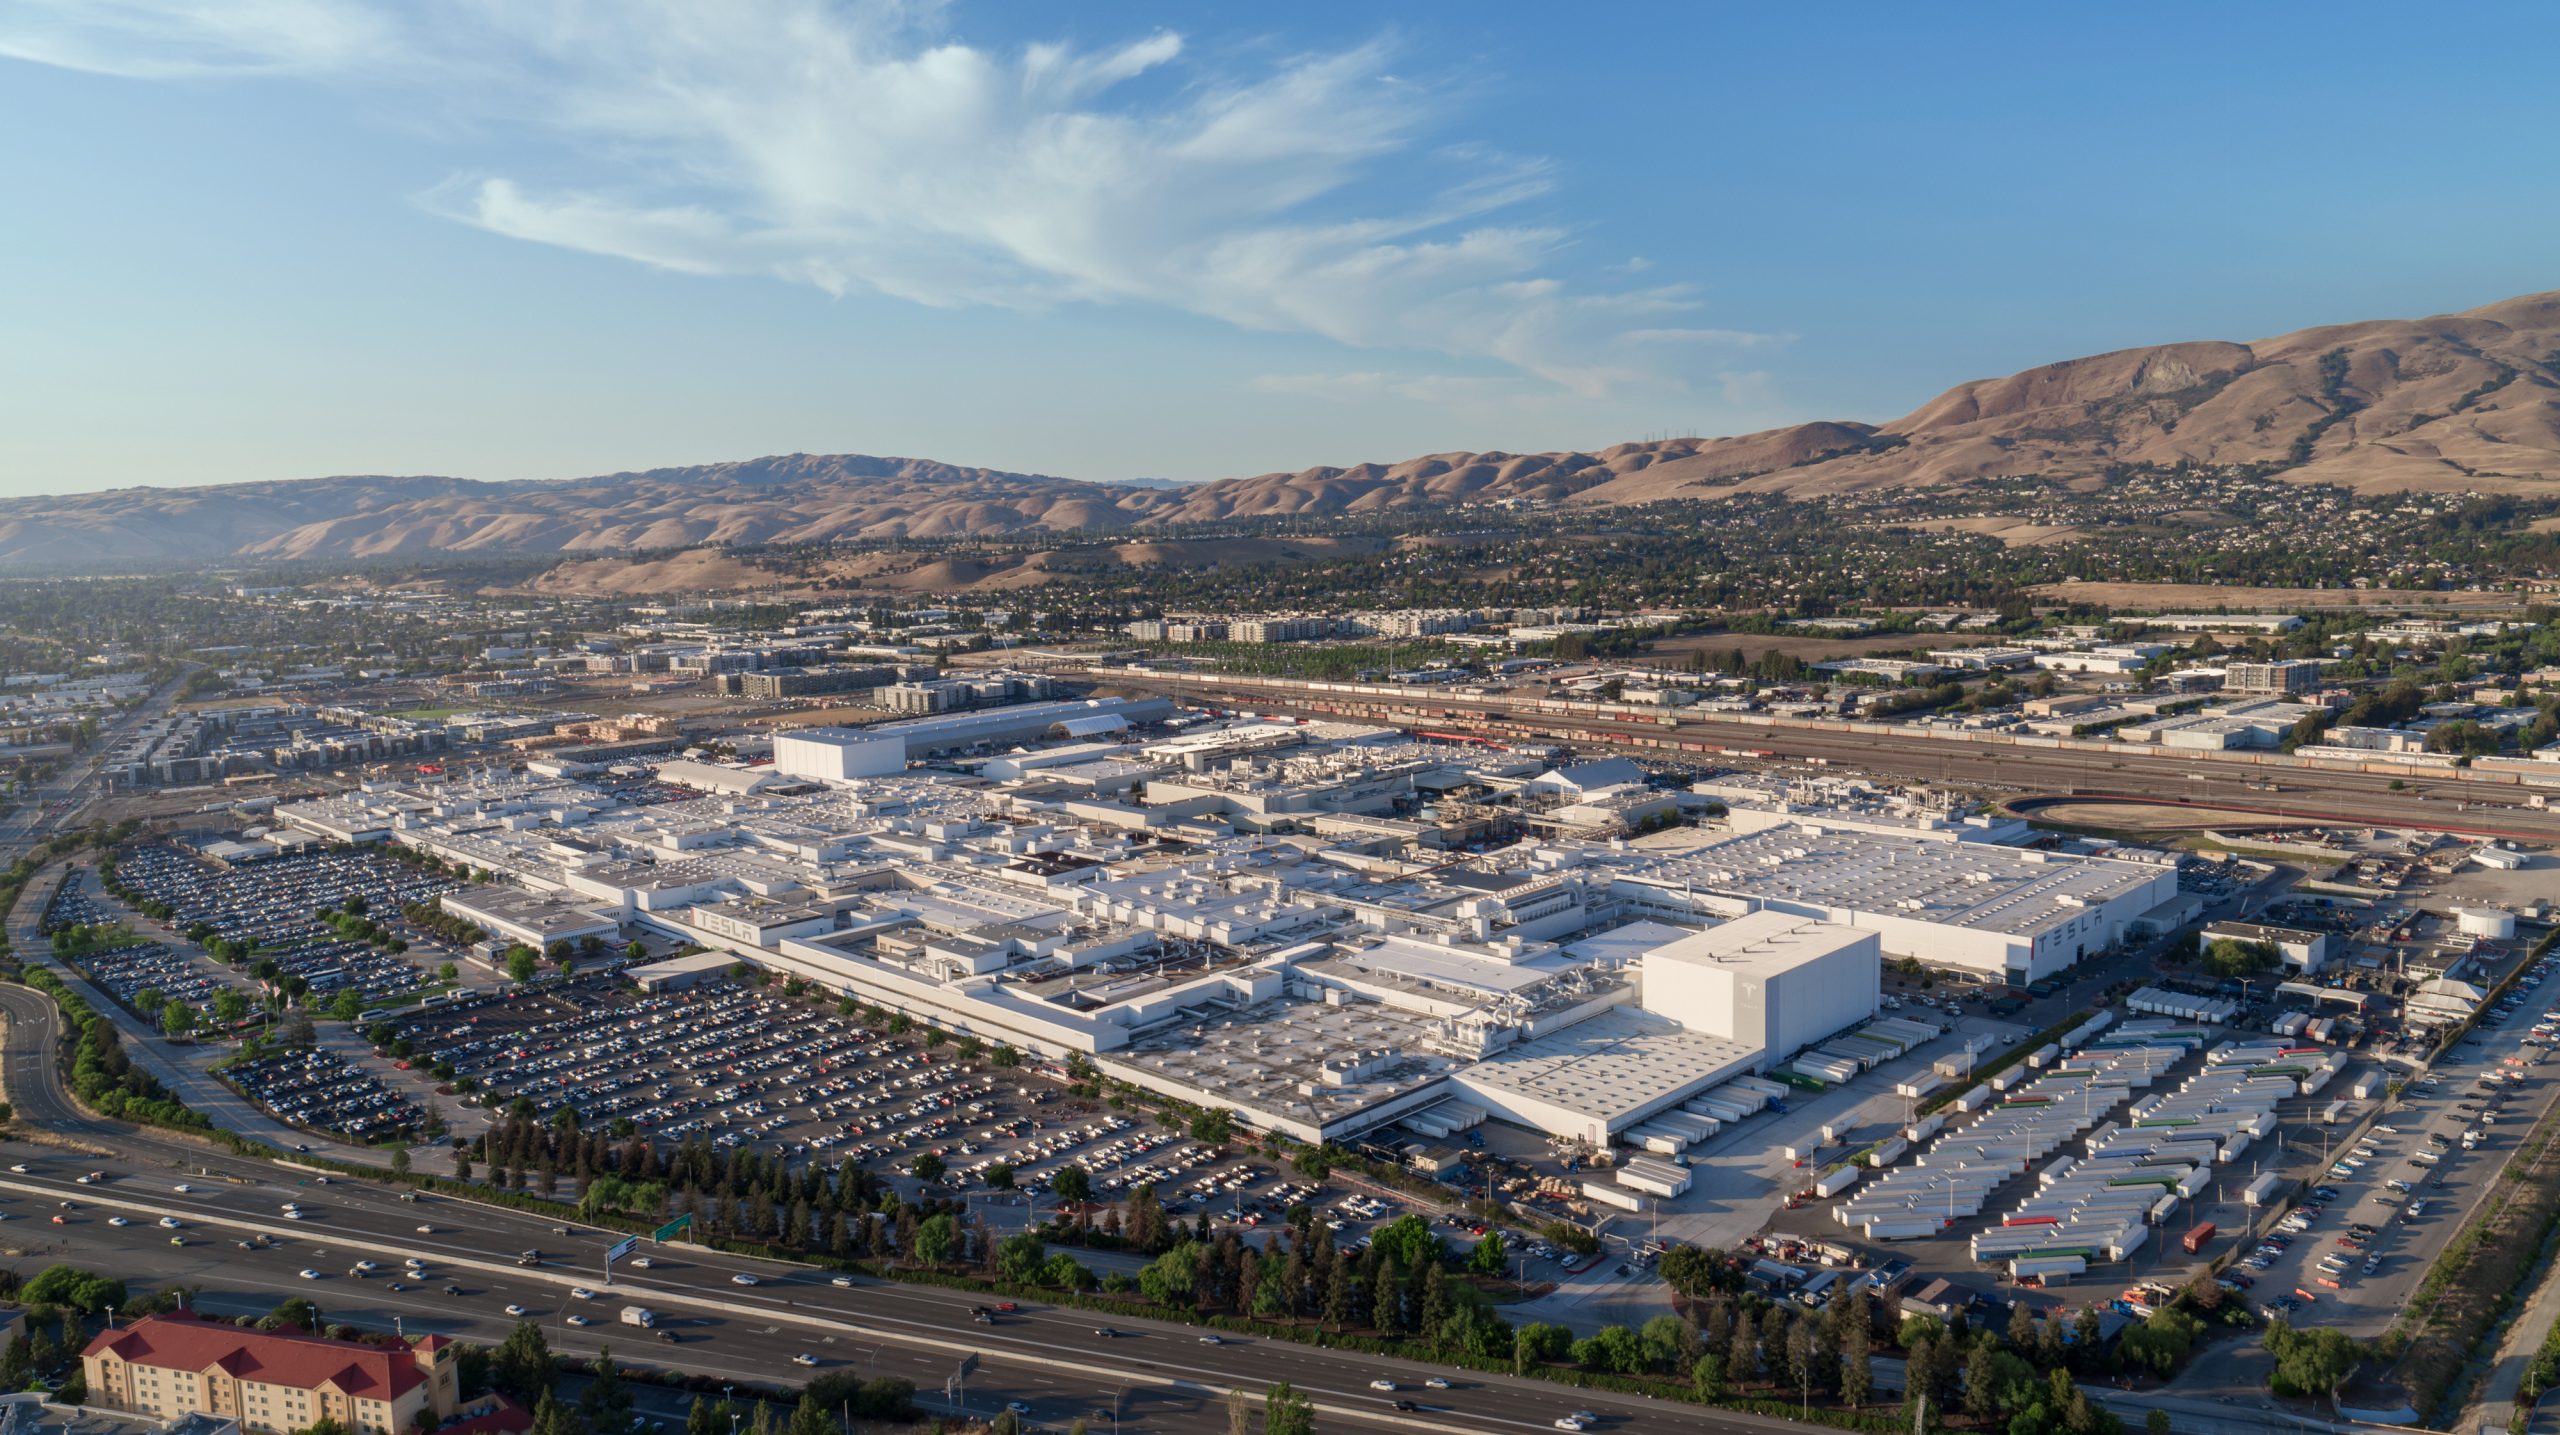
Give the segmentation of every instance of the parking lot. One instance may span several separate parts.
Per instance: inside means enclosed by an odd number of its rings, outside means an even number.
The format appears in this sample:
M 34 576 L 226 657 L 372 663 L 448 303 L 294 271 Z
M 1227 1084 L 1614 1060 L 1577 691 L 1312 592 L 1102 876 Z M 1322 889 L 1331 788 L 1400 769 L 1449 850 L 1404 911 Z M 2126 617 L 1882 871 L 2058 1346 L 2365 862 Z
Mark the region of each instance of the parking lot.
M 333 1052 L 306 1048 L 245 1059 L 223 1069 L 222 1076 L 245 1095 L 287 1123 L 348 1140 L 367 1143 L 416 1138 L 424 1124 L 424 1110 L 406 1096 L 394 1091 Z
M 170 926 L 182 931 L 200 922 L 210 925 L 218 938 L 256 943 L 255 958 L 275 963 L 280 975 L 298 976 L 322 996 L 352 985 L 368 1003 L 420 989 L 432 981 L 431 968 L 443 955 L 440 949 L 401 954 L 339 936 L 315 919 L 317 911 L 341 908 L 350 897 L 362 897 L 368 912 L 381 921 L 392 922 L 404 904 L 425 901 L 457 887 L 452 880 L 370 852 L 311 851 L 223 868 L 175 847 L 153 844 L 128 851 L 118 863 L 119 878 L 130 889 L 170 905 Z M 424 936 L 403 926 L 406 939 L 417 944 Z
M 685 992 L 644 995 L 600 975 L 424 1012 L 399 1022 L 394 1032 L 413 1064 L 441 1080 L 474 1079 L 504 1104 L 521 1095 L 542 1121 L 566 1105 L 588 1126 L 646 1135 L 665 1145 L 700 1139 L 722 1148 L 749 1146 L 794 1162 L 855 1160 L 885 1172 L 904 1171 L 926 1151 L 946 1162 L 945 1184 L 981 1189 L 997 1164 L 1011 1168 L 1015 1189 L 1044 1194 L 1069 1165 L 1087 1171 L 1096 1201 L 1110 1203 L 1151 1182 L 1169 1214 L 1206 1214 L 1250 1230 L 1277 1222 L 1302 1201 L 1346 1241 L 1407 1209 L 1404 1203 L 1298 1177 L 1262 1159 L 1197 1140 L 1139 1114 L 1075 1096 L 1053 1075 L 962 1059 L 954 1046 L 928 1047 L 918 1034 L 896 1035 L 814 1002 L 743 983 L 718 982 Z
M 218 991 L 241 988 L 195 956 L 160 943 L 139 939 L 112 946 L 67 953 L 65 958 L 84 971 L 123 1005 L 138 1012 L 145 1010 L 144 992 L 155 992 L 168 999 L 183 1002 L 202 1014 Z M 94 875 L 76 869 L 60 886 L 45 915 L 50 930 L 80 926 L 105 928 L 123 919 L 122 913 L 109 907 L 92 890 Z

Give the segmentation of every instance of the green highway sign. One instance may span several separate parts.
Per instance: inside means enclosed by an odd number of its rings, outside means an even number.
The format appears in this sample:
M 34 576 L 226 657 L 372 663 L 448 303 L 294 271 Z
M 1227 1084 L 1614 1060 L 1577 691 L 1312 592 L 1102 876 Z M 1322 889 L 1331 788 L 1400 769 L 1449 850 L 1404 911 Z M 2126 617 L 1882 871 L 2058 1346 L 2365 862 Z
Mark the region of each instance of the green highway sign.
M 680 1216 L 654 1231 L 653 1239 L 657 1242 L 663 1243 L 681 1235 L 689 1229 L 693 1217 L 689 1213 Z

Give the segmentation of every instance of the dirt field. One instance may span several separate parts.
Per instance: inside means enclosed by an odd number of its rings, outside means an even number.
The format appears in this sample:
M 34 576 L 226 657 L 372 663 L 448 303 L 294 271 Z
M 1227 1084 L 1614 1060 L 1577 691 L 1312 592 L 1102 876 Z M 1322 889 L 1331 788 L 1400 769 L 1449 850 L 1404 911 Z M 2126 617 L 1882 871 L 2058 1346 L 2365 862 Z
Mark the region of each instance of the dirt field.
M 1924 532 L 1961 532 L 1996 537 L 2007 547 L 2034 546 L 2068 541 L 2086 536 L 2084 530 L 2074 526 L 2038 524 L 2021 519 L 1995 516 L 1981 516 L 1932 520 L 1891 526 Z
M 2063 802 L 2036 807 L 2021 814 L 2035 821 L 2060 825 L 2119 831 L 2193 832 L 2222 827 L 2310 826 L 2317 823 L 2231 810 L 2100 802 L 2080 803 Z
M 2122 609 L 2195 611 L 2221 608 L 2286 612 L 2307 608 L 2423 609 L 2496 609 L 2522 606 L 2518 595 L 2499 593 L 2373 591 L 2074 581 L 2041 585 L 2030 591 L 2049 599 L 2095 603 Z
M 1690 652 L 1704 649 L 1712 662 L 1739 648 L 1749 660 L 1770 652 L 1785 652 L 1808 662 L 1907 651 L 1915 653 L 1933 649 L 1991 645 L 2007 641 L 1996 634 L 1903 633 L 1854 637 L 1833 637 L 1809 634 L 1771 634 L 1728 633 L 1674 637 L 1647 645 L 1640 661 L 1684 663 Z

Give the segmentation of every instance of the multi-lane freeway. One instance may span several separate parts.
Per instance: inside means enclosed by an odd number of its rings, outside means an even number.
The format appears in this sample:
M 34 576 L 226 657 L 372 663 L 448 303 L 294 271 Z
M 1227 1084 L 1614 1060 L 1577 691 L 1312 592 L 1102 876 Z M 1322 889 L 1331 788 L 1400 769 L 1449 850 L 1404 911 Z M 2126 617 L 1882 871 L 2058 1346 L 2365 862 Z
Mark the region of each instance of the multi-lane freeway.
M 0 986 L 7 1093 L 34 1139 L 0 1140 L 0 1243 L 23 1271 L 56 1260 L 108 1271 L 138 1287 L 195 1286 L 200 1308 L 215 1314 L 263 1313 L 291 1294 L 312 1298 L 331 1322 L 498 1342 L 521 1318 L 540 1322 L 555 1349 L 581 1357 L 609 1347 L 622 1362 L 784 1387 L 831 1369 L 910 1379 L 927 1409 L 988 1414 L 1022 1401 L 1037 1426 L 1090 1418 L 1098 1430 L 1116 1407 L 1122 1431 L 1215 1432 L 1228 1428 L 1223 1395 L 1286 1380 L 1316 1401 L 1324 1427 L 1445 1431 L 1548 1430 L 1566 1412 L 1590 1411 L 1594 1430 L 1766 1435 L 1785 1421 L 1273 1340 L 1226 1335 L 1209 1344 L 1202 1329 L 1030 1301 L 987 1326 L 972 1318 L 987 1297 L 643 1240 L 647 1269 L 625 1262 L 607 1276 L 601 1257 L 619 1233 L 432 1192 L 409 1198 L 392 1188 L 87 1116 L 72 1107 L 48 1053 L 57 1021 L 49 1003 L 26 988 Z M 2187 1424 L 2222 1435 L 2261 1435 L 2292 1422 L 2278 1413 L 2228 1410 Z M 621 1324 L 623 1306 L 644 1305 L 659 1317 L 653 1331 Z M 951 1400 L 944 1384 L 971 1355 L 977 1365 Z
M 1597 1430 L 1741 1432 L 1779 1423 L 1512 1377 L 1462 1374 L 1411 1362 L 1238 1336 L 1207 1345 L 1203 1330 L 1032 1302 L 986 1326 L 971 1317 L 986 1298 L 962 1291 L 862 1278 L 714 1252 L 687 1244 L 644 1248 L 650 1269 L 618 1268 L 608 1290 L 600 1256 L 618 1233 L 431 1193 L 410 1202 L 386 1187 L 227 1152 L 178 1135 L 102 1121 L 74 1110 L 46 1053 L 56 1021 L 49 1003 L 24 988 L 0 987 L 8 1097 L 44 1139 L 0 1141 L 0 1240 L 28 1266 L 54 1258 L 106 1269 L 139 1285 L 194 1284 L 217 1313 L 267 1309 L 290 1294 L 310 1295 L 335 1322 L 495 1341 L 515 1322 L 510 1305 L 545 1323 L 557 1347 L 583 1353 L 610 1344 L 620 1358 L 746 1381 L 794 1384 L 813 1372 L 794 1358 L 912 1379 L 932 1398 L 966 1355 L 980 1357 L 963 1397 L 982 1416 L 1015 1399 L 1054 1424 L 1121 1404 L 1123 1430 L 1224 1430 L 1223 1392 L 1287 1380 L 1310 1395 L 1328 1417 L 1431 1431 L 1542 1430 L 1577 1408 L 1601 1415 Z M 617 1323 L 624 1303 L 659 1311 L 675 1342 Z M 411 1282 L 395 1274 L 410 1255 L 427 1261 L 427 1276 Z M 360 1259 L 383 1268 L 368 1279 L 349 1274 Z M 526 1250 L 542 1252 L 540 1268 L 517 1265 Z

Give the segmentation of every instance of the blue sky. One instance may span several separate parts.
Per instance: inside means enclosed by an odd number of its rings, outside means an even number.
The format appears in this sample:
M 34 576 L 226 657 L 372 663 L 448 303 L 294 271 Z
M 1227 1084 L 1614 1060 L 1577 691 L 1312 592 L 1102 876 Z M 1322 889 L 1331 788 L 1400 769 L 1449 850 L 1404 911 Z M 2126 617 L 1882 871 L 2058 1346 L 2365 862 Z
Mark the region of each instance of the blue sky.
M 2560 49 L 2560 12 L 2544 5 L 2155 7 L 933 4 L 370 4 L 357 0 L 0 0 L 0 368 L 0 493 L 401 471 L 544 478 L 803 450 L 902 454 L 1088 478 L 1205 478 L 1458 449 L 1594 447 L 1657 434 L 1738 432 L 1812 417 L 1892 418 L 1954 382 L 2111 347 L 2458 309 L 2560 284 L 2560 92 L 2516 58 Z

